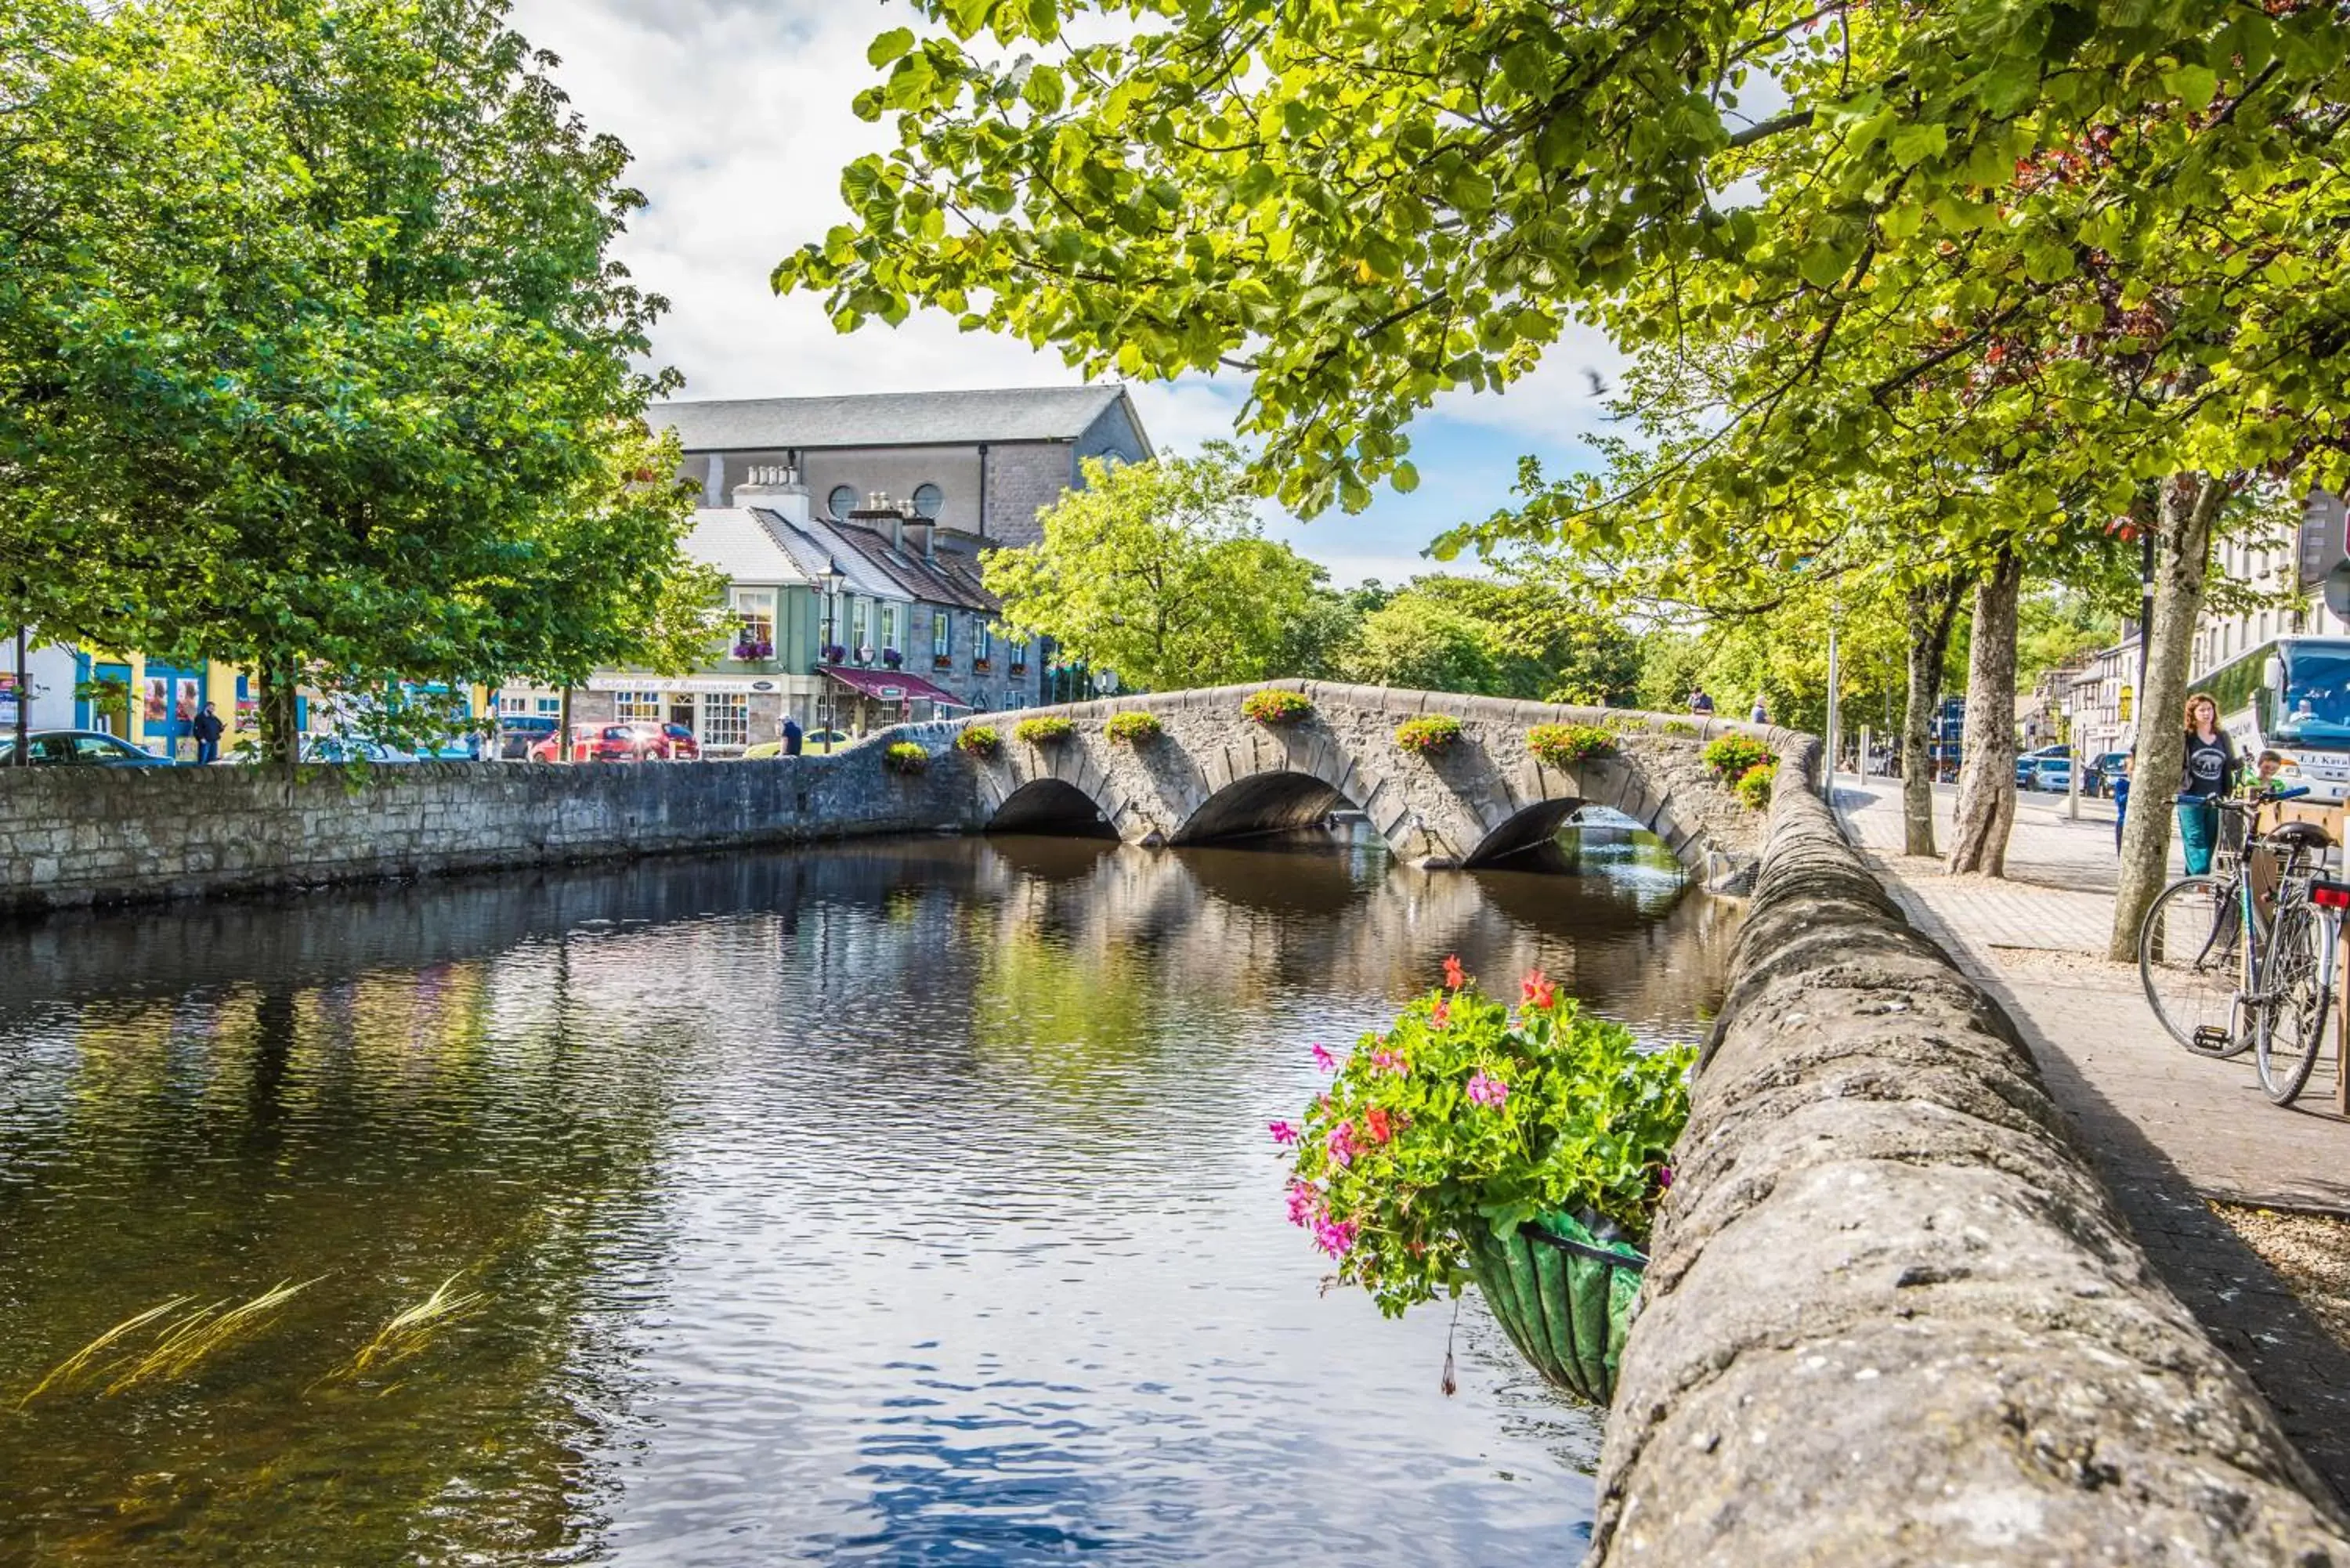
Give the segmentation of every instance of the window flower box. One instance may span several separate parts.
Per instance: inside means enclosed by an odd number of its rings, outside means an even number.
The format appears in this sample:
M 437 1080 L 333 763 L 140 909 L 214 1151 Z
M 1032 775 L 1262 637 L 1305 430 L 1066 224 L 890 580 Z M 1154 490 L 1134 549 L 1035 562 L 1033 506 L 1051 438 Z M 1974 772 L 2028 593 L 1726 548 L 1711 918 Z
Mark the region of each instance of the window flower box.
M 744 640 L 736 642 L 732 651 L 733 659 L 740 661 L 755 661 L 770 659 L 774 657 L 774 646 L 772 642 L 762 640 Z
M 894 648 L 885 648 L 881 653 L 882 661 L 887 668 L 894 670 L 899 669 L 904 661 L 901 651 Z
M 1021 677 L 1026 675 L 1028 671 L 1028 666 L 1025 660 L 1015 659 L 1009 666 L 1008 673 L 1014 677 Z
M 992 670 L 992 659 L 986 656 L 974 658 L 972 663 L 972 669 L 973 673 L 987 673 Z
M 934 654 L 933 660 L 933 670 L 950 670 L 952 666 L 952 656 L 949 654 Z
M 847 650 L 843 646 L 837 643 L 824 645 L 820 651 L 822 659 L 826 662 L 837 664 L 846 661 Z

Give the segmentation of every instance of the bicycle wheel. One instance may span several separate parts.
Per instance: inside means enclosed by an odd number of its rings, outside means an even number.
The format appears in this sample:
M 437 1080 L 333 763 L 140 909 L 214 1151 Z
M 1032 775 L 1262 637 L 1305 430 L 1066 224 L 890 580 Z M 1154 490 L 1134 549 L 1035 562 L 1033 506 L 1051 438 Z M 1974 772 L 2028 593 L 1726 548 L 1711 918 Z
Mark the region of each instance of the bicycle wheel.
M 2324 983 L 2320 945 L 2328 936 L 2324 922 L 2313 919 L 2305 904 L 2287 904 L 2277 915 L 2262 981 L 2264 1001 L 2259 1010 L 2255 1062 L 2263 1090 L 2279 1105 L 2291 1105 L 2305 1085 L 2324 1042 L 2330 996 Z
M 2168 1033 L 2179 1044 L 2199 1054 L 2223 1058 L 2238 1055 L 2254 1044 L 2254 1031 L 2240 1027 L 2237 1004 L 2242 926 L 2233 881 L 2194 876 L 2171 884 L 2154 902 L 2141 928 L 2138 942 L 2139 969 L 2147 1001 Z

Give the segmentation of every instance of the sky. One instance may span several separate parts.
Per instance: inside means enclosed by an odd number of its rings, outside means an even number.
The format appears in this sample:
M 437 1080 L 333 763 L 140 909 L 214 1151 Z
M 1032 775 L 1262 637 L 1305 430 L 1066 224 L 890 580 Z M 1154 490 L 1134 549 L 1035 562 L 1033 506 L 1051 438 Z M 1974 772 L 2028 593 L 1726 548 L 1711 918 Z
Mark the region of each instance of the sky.
M 854 93 L 879 78 L 864 53 L 876 33 L 914 20 L 907 6 L 871 0 L 516 0 L 515 23 L 534 44 L 561 57 L 556 78 L 595 130 L 618 135 L 637 159 L 630 177 L 650 201 L 616 249 L 642 286 L 671 302 L 654 336 L 655 359 L 685 374 L 684 398 L 731 398 L 1069 384 L 1079 379 L 1055 356 L 993 335 L 959 333 L 944 314 L 920 313 L 895 330 L 878 322 L 847 337 L 836 333 L 816 295 L 775 296 L 766 281 L 776 261 L 847 217 L 837 174 L 857 155 L 889 144 L 889 127 L 858 121 L 848 108 Z M 1443 529 L 1508 504 L 1521 455 L 1537 454 L 1550 472 L 1572 472 L 1588 460 L 1575 432 L 1596 427 L 1602 414 L 1582 370 L 1612 376 L 1617 358 L 1598 333 L 1577 330 L 1507 394 L 1447 395 L 1409 430 L 1421 485 L 1409 497 L 1383 489 L 1367 512 L 1349 516 L 1335 509 L 1306 524 L 1267 508 L 1267 530 L 1327 566 L 1342 587 L 1372 576 L 1392 583 L 1436 567 L 1419 553 Z M 1227 374 L 1131 388 L 1147 431 L 1160 452 L 1182 453 L 1231 431 L 1245 382 Z

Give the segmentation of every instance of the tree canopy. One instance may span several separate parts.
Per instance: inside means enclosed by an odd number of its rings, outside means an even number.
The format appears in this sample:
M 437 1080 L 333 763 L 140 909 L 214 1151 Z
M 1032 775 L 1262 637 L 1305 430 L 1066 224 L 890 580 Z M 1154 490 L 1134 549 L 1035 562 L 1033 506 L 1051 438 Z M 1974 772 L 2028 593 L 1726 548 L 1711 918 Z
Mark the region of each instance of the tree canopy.
M 0 459 L 13 482 L 0 508 L 0 567 L 27 585 L 27 608 L 49 631 L 169 656 L 220 658 L 258 670 L 282 716 L 293 688 L 582 678 L 590 668 L 700 634 L 676 618 L 711 591 L 679 549 L 691 498 L 672 481 L 676 454 L 645 427 L 645 404 L 674 379 L 635 368 L 662 302 L 636 289 L 608 249 L 640 198 L 621 182 L 628 153 L 571 113 L 542 56 L 505 25 L 505 0 L 177 0 L 99 13 L 66 3 L 33 14 L 46 47 L 1 88 L 25 156 L 10 162 L 12 207 L 33 217 L 5 236 L 17 285 L 0 295 Z
M 1072 655 L 1139 690 L 1159 690 L 1254 680 L 1271 674 L 1312 607 L 1323 569 L 1261 535 L 1238 453 L 1229 447 L 1212 446 L 1201 455 L 1111 467 L 1097 458 L 1087 460 L 1085 488 L 1067 493 L 1042 515 L 1043 537 L 1035 546 L 991 551 L 983 557 L 986 585 L 1003 600 L 1004 622 L 1019 635 L 1051 637 Z

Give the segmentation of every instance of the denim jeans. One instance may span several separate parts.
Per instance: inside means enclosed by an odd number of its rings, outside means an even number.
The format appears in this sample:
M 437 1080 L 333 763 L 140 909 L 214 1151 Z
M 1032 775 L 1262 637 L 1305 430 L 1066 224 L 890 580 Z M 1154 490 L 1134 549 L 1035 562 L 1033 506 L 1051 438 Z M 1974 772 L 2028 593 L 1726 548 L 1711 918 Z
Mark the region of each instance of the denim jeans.
M 2192 796 L 2179 798 L 2177 808 L 2186 873 L 2192 877 L 2210 873 L 2217 837 L 2220 811 L 2215 798 Z

